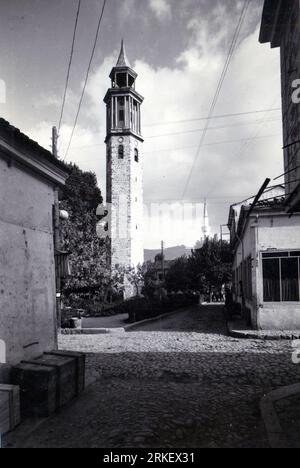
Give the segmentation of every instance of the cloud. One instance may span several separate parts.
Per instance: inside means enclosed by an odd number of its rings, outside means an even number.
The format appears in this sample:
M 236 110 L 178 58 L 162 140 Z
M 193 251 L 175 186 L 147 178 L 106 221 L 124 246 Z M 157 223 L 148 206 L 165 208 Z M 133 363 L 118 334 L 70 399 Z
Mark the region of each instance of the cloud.
M 146 97 L 142 109 L 143 132 L 145 137 L 144 150 L 144 196 L 147 204 L 157 201 L 169 203 L 182 202 L 183 193 L 193 164 L 196 157 L 195 169 L 188 184 L 185 197 L 187 202 L 202 203 L 204 197 L 208 197 L 208 208 L 212 232 L 219 232 L 219 226 L 227 221 L 229 205 L 255 193 L 266 176 L 274 177 L 282 172 L 282 141 L 280 112 L 269 112 L 219 119 L 212 119 L 202 148 L 197 151 L 205 121 L 195 119 L 207 116 L 225 60 L 232 33 L 232 14 L 238 15 L 238 7 L 230 10 L 218 3 L 216 8 L 211 8 L 206 16 L 191 14 L 186 20 L 186 46 L 175 59 L 175 65 L 158 67 L 146 60 L 130 58 L 133 66 L 139 74 L 135 89 Z M 238 47 L 232 59 L 215 111 L 219 115 L 261 110 L 280 106 L 280 67 L 278 51 L 258 43 L 258 11 L 249 11 L 248 21 L 244 26 Z M 77 163 L 85 170 L 95 170 L 102 193 L 105 187 L 105 106 L 102 100 L 110 84 L 108 75 L 117 58 L 117 49 L 112 54 L 108 55 L 90 77 L 83 109 L 70 154 L 70 159 Z M 146 248 L 157 247 L 158 239 L 163 233 L 167 246 L 176 242 L 189 244 L 201 236 L 202 217 L 197 218 L 189 233 L 183 227 L 181 218 L 175 219 L 172 230 L 161 227 L 161 232 L 157 229 L 156 216 L 146 217 L 147 227 Z M 166 1 L 151 1 L 150 6 L 162 20 L 172 13 Z M 32 130 L 31 134 L 43 139 L 49 146 L 50 124 L 45 123 Z M 62 128 L 61 143 L 63 153 L 71 131 L 71 121 Z
M 162 20 L 171 19 L 172 15 L 171 6 L 168 0 L 150 0 L 149 6 L 159 20 Z
M 125 21 L 131 18 L 136 16 L 136 1 L 134 0 L 125 0 L 127 1 L 122 1 L 119 10 L 119 16 L 121 21 Z

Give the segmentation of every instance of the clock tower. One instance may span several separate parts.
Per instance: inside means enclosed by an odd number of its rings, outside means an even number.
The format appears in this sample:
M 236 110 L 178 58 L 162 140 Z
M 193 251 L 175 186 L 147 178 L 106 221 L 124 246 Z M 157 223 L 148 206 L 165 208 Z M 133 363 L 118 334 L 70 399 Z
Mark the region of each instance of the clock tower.
M 111 266 L 135 267 L 144 262 L 143 239 L 143 164 L 142 149 L 143 139 L 141 133 L 141 105 L 144 99 L 135 89 L 137 74 L 131 67 L 127 58 L 123 41 L 122 41 L 120 54 L 116 65 L 110 73 L 111 85 L 104 99 L 107 109 L 107 134 L 105 142 L 107 149 L 107 203 L 110 207 L 110 233 L 111 241 L 110 254 Z

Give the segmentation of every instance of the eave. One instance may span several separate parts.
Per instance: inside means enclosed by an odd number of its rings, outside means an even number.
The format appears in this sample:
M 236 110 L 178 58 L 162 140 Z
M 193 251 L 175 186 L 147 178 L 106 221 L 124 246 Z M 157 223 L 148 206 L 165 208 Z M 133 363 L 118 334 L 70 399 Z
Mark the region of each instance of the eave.
M 105 143 L 107 143 L 112 136 L 118 136 L 116 137 L 127 136 L 132 136 L 139 140 L 142 144 L 144 141 L 144 140 L 142 136 L 134 132 L 130 129 L 129 129 L 123 128 L 125 129 L 121 129 L 111 130 L 107 136 L 106 135 Z
M 64 186 L 67 178 L 69 177 L 69 172 L 63 169 L 54 163 L 51 162 L 42 156 L 41 157 L 37 157 L 30 154 L 25 151 L 24 152 L 17 149 L 12 146 L 0 137 L 0 157 L 6 160 L 9 165 L 17 163 L 34 173 L 49 181 L 55 185 L 60 186 Z
M 136 90 L 130 87 L 125 87 L 123 88 L 110 88 L 107 92 L 104 98 L 104 102 L 107 104 L 108 103 L 111 96 L 121 96 L 119 97 L 131 95 L 141 104 L 143 103 L 144 99 L 144 97 L 139 94 Z
M 289 10 L 293 6 L 294 0 L 265 0 L 262 16 L 261 28 L 259 38 L 260 43 L 270 43 L 272 48 L 280 47 L 281 43 L 282 32 L 284 29 L 285 19 Z

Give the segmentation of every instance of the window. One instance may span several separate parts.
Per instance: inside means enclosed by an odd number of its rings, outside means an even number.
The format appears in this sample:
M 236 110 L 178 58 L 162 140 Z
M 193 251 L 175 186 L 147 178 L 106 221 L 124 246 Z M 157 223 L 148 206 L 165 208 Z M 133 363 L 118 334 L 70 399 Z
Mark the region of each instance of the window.
M 116 73 L 116 83 L 118 87 L 123 88 L 121 87 L 126 87 L 127 82 L 126 73 Z
M 264 298 L 264 302 L 280 302 L 280 268 L 279 259 L 263 259 L 263 276 Z
M 124 97 L 119 97 L 118 100 L 118 128 L 124 128 L 125 122 L 125 101 Z
M 139 162 L 139 153 L 138 149 L 135 149 L 134 152 L 134 158 L 136 162 Z
M 119 145 L 118 150 L 118 158 L 120 159 L 124 159 L 124 147 L 123 145 Z
M 286 252 L 284 257 L 281 251 L 278 258 L 276 258 L 276 253 L 272 254 L 274 258 L 268 258 L 263 255 L 263 280 L 264 302 L 296 302 L 300 300 L 299 281 L 299 267 L 300 255 L 297 259 L 294 252 Z
M 288 302 L 293 301 L 299 301 L 299 289 L 298 266 L 298 259 L 294 258 L 287 258 L 281 260 L 281 273 L 282 295 L 282 301 Z
M 119 112 L 119 126 L 123 128 L 124 126 L 124 110 L 120 109 Z

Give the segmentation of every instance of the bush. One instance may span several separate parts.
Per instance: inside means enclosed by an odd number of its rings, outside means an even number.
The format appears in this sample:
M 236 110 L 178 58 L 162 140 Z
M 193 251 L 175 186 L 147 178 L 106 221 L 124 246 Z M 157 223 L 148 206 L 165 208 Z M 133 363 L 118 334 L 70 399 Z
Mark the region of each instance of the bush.
M 125 303 L 124 304 L 126 308 L 126 312 L 128 311 L 130 323 L 138 322 L 146 319 L 153 318 L 168 312 L 171 312 L 177 309 L 199 303 L 198 302 L 198 296 L 191 294 L 175 294 L 173 295 L 169 295 L 161 300 L 157 299 L 153 299 L 149 300 L 144 298 L 139 298 L 130 300 Z
M 63 328 L 67 325 L 72 317 L 88 316 L 97 317 L 103 317 L 121 314 L 128 314 L 128 319 L 130 323 L 136 322 L 150 318 L 153 318 L 165 313 L 170 312 L 180 308 L 189 306 L 198 303 L 199 298 L 197 294 L 181 293 L 170 294 L 160 300 L 157 298 L 136 297 L 116 304 L 104 306 L 98 302 L 85 299 L 85 301 L 77 300 L 72 303 L 72 307 L 68 307 L 62 310 L 62 324 Z

